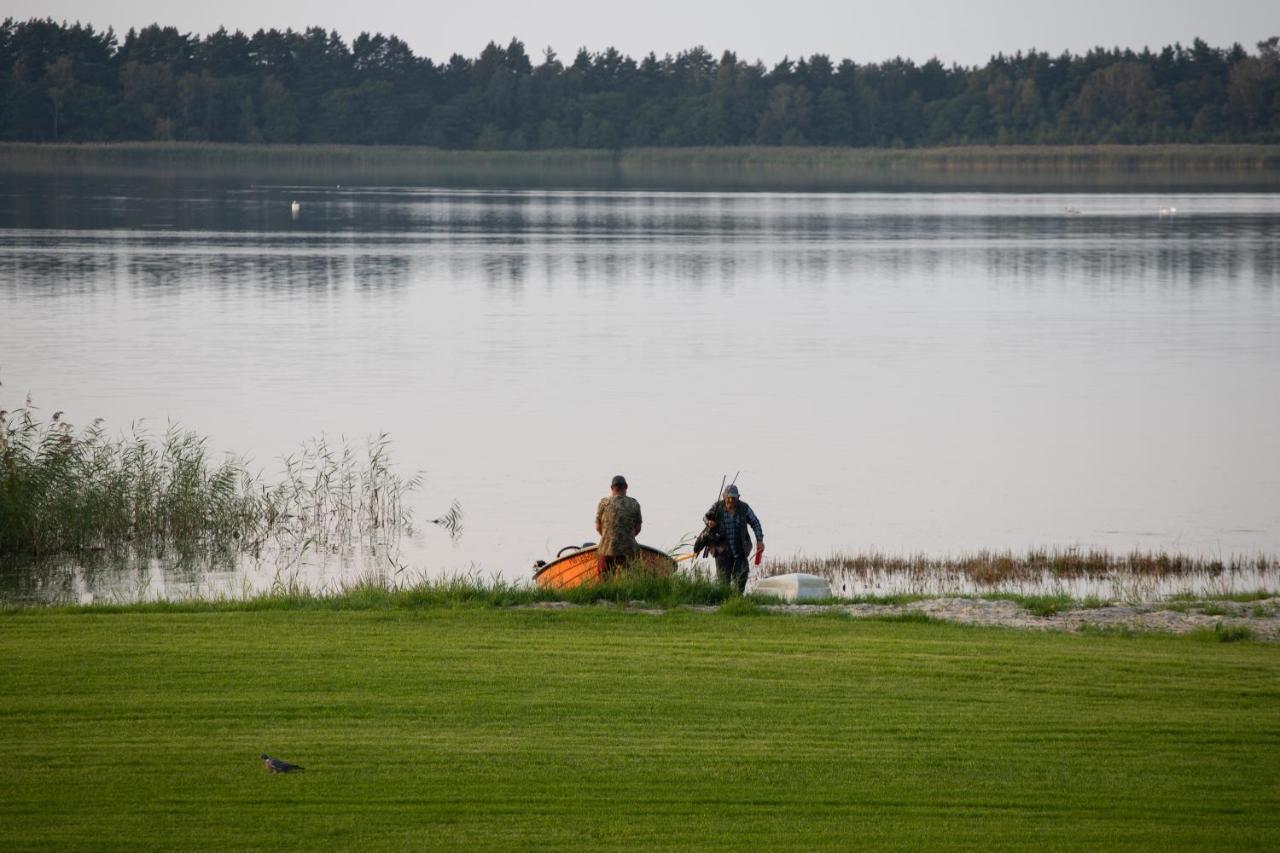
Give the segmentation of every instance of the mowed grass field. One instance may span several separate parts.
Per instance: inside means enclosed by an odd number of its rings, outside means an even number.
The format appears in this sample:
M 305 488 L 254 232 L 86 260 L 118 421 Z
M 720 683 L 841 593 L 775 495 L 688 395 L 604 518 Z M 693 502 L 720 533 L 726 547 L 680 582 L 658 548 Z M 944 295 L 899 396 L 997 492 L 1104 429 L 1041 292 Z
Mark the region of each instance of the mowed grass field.
M 1219 643 L 1190 637 L 1041 634 L 930 623 L 683 612 L 654 616 L 601 607 L 557 611 L 435 607 L 378 611 L 0 613 L 0 850 L 68 849 L 790 849 L 1255 850 L 1280 848 L 1280 647 L 1253 642 Z M 304 774 L 269 776 L 257 756 L 263 751 L 306 766 Z

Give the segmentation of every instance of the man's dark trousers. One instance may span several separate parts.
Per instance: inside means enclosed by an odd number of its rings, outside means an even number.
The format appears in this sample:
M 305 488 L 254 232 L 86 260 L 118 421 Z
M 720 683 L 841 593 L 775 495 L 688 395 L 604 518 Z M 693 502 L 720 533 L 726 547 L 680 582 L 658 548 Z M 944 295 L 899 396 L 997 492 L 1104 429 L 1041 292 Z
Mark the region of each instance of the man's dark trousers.
M 748 559 L 744 556 L 736 557 L 727 552 L 715 556 L 718 579 L 723 583 L 732 581 L 737 587 L 740 594 L 744 593 L 749 573 Z

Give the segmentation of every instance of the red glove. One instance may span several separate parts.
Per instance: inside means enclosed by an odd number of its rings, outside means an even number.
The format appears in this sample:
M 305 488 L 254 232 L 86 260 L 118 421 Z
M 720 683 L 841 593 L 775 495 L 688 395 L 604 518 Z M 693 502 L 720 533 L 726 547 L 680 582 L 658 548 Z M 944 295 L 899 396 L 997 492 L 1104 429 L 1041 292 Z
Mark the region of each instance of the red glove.
M 763 546 L 761 545 L 757 547 L 754 557 L 754 564 L 758 566 L 761 562 L 763 553 Z

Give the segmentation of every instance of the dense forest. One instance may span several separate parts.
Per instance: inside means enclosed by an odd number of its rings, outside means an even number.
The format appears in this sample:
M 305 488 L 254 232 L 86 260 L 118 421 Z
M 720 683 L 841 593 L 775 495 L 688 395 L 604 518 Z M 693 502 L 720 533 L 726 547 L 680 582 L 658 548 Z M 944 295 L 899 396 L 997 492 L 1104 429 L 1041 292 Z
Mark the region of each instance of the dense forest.
M 362 34 L 349 43 L 324 29 L 217 32 L 201 37 L 156 25 L 124 35 L 66 22 L 6 19 L 0 27 L 0 139 L 31 141 L 164 140 L 275 143 L 417 144 L 457 149 L 517 149 L 764 145 L 884 146 L 1280 141 L 1280 40 L 1272 36 L 1251 53 L 1237 44 L 1224 50 L 1196 41 L 1159 50 L 1096 49 L 1083 56 L 1031 51 L 993 57 L 985 66 L 969 68 L 903 59 L 867 64 L 815 55 L 768 66 L 726 52 L 718 59 L 702 48 L 637 61 L 610 48 L 596 54 L 582 49 L 567 64 L 548 48 L 536 64 L 518 39 L 503 47 L 492 42 L 474 59 L 455 54 L 443 65 L 417 56 L 396 36 Z

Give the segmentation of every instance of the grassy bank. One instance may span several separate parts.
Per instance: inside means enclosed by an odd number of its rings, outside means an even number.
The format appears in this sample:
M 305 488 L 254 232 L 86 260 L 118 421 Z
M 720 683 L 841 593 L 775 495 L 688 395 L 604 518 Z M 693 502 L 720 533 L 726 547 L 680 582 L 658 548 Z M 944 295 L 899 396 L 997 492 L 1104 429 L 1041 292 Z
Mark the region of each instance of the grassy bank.
M 38 605 L 0 605 L 0 612 L 121 613 L 218 613 L 265 611 L 338 611 L 407 610 L 429 608 L 504 608 L 545 603 L 584 605 L 601 603 L 626 604 L 637 602 L 656 608 L 717 605 L 739 597 L 735 586 L 720 583 L 701 573 L 657 577 L 640 571 L 626 571 L 605 582 L 562 589 L 540 587 L 529 581 L 511 582 L 498 578 L 488 580 L 472 575 L 398 582 L 381 575 L 343 584 L 338 588 L 318 591 L 288 582 L 271 591 L 235 597 L 100 603 L 49 608 Z
M 0 603 L 0 612 L 120 613 L 222 613 L 268 611 L 331 611 L 410 610 L 428 608 L 504 608 L 546 604 L 587 605 L 609 604 L 643 608 L 727 606 L 745 608 L 777 602 L 769 595 L 752 593 L 741 599 L 735 585 L 719 583 L 707 567 L 694 566 L 668 576 L 655 576 L 638 567 L 601 582 L 563 589 L 537 586 L 530 578 L 511 582 L 499 576 L 488 578 L 475 574 L 413 579 L 379 573 L 313 590 L 296 579 L 280 578 L 270 589 L 226 595 L 163 599 L 103 597 L 92 603 Z M 1120 605 L 1120 599 L 1102 596 L 1073 597 L 1063 592 L 1010 592 L 990 591 L 959 596 L 988 601 L 1011 601 L 1037 615 Z M 1256 602 L 1278 596 L 1272 588 L 1262 587 L 1250 590 L 1176 595 L 1162 602 L 1165 609 L 1186 611 L 1189 604 Z M 837 589 L 832 598 L 820 600 L 823 604 L 899 606 L 958 595 L 899 592 L 843 594 Z
M 928 624 L 673 613 L 660 617 L 591 608 L 573 611 L 418 610 L 385 612 L 96 613 L 0 615 L 0 846 L 7 850 L 66 849 L 564 848 L 1013 849 L 1231 849 L 1268 848 L 1280 834 L 1279 652 L 1265 645 L 1206 643 L 1184 638 L 1039 635 Z M 256 757 L 263 750 L 306 766 L 297 776 L 268 776 Z
M 882 149 L 791 147 L 685 148 L 522 151 L 455 151 L 415 147 L 222 145 L 172 143 L 66 144 L 0 143 L 0 174 L 92 175 L 222 178 L 323 183 L 392 183 L 445 185 L 764 189 L 1048 189 L 1071 190 L 1137 189 L 1225 189 L 1254 190 L 1280 187 L 1280 146 L 1243 145 L 1059 146 L 984 146 L 926 149 Z

